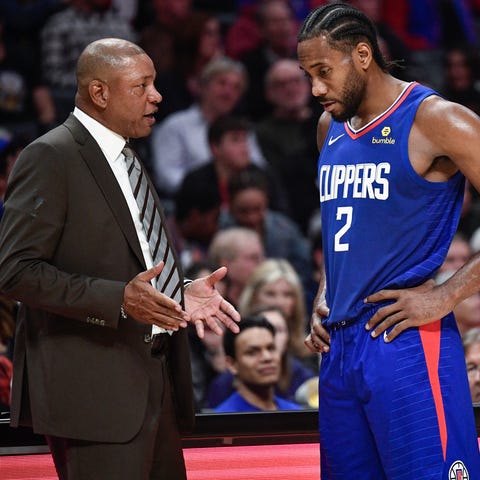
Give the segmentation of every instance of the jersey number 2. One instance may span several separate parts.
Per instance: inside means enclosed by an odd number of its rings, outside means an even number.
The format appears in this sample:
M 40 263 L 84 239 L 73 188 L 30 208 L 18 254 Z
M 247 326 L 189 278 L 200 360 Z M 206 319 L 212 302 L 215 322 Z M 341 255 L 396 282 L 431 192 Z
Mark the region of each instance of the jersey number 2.
M 345 217 L 343 226 L 341 227 L 335 235 L 335 251 L 341 252 L 342 251 L 349 251 L 349 243 L 342 242 L 341 239 L 350 228 L 352 223 L 353 207 L 337 207 L 336 220 L 338 221 L 342 220 L 342 217 Z

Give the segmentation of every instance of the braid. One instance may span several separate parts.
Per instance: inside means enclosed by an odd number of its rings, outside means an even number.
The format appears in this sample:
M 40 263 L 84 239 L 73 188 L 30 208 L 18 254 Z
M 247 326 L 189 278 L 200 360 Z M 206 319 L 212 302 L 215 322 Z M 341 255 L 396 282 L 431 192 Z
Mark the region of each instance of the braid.
M 350 51 L 357 45 L 359 41 L 367 41 L 372 48 L 373 57 L 377 64 L 386 72 L 389 66 L 382 54 L 379 48 L 375 26 L 368 17 L 359 10 L 349 5 L 341 3 L 333 3 L 318 8 L 309 13 L 302 25 L 298 34 L 298 42 L 300 42 L 324 35 L 331 46 L 341 50 Z

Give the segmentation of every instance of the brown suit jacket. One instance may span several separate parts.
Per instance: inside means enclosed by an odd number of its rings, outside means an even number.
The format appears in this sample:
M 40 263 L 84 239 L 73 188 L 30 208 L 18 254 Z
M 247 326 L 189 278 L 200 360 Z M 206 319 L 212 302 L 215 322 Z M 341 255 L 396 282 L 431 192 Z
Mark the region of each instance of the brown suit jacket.
M 114 175 L 97 143 L 72 114 L 66 122 L 35 141 L 24 150 L 15 165 L 6 196 L 4 216 L 0 225 L 0 289 L 21 302 L 15 341 L 11 418 L 11 425 L 32 424 L 35 432 L 56 436 L 103 442 L 123 442 L 132 438 L 138 431 L 145 416 L 149 383 L 147 371 L 151 345 L 144 340 L 152 328 L 129 318 L 119 319 L 125 284 L 146 267 L 130 213 Z M 185 330 L 172 334 L 168 363 L 173 385 L 177 417 L 181 430 L 190 430 L 193 426 L 194 410 L 187 336 Z

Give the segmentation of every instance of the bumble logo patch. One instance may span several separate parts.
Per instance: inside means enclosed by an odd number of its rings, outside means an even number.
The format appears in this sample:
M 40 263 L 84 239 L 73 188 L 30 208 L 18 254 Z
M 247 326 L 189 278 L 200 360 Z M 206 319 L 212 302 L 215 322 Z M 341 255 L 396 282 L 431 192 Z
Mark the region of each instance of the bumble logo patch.
M 469 474 L 467 469 L 464 464 L 461 460 L 456 460 L 451 466 L 449 470 L 449 474 L 448 479 L 451 480 L 469 480 Z
M 382 128 L 381 132 L 382 138 L 374 137 L 372 137 L 372 139 L 371 143 L 374 144 L 383 144 L 392 145 L 396 142 L 395 138 L 390 137 L 391 132 L 391 128 L 388 126 L 386 126 Z

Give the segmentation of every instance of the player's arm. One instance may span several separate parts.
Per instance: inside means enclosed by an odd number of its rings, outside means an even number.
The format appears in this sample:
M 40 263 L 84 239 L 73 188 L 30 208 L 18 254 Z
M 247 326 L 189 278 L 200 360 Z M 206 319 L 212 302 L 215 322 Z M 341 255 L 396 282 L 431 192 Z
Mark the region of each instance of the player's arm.
M 306 338 L 305 343 L 308 348 L 315 353 L 322 352 L 329 352 L 330 337 L 328 332 L 321 323 L 323 318 L 327 317 L 329 313 L 325 298 L 325 273 L 323 267 L 322 269 L 318 292 L 315 298 L 313 306 L 313 311 L 310 324 L 310 332 Z M 319 151 L 321 150 L 329 128 L 331 117 L 327 112 L 324 112 L 319 119 L 317 131 L 317 143 Z
M 445 181 L 460 169 L 476 189 L 480 189 L 480 125 L 480 118 L 467 108 L 436 97 L 424 101 L 419 109 L 409 142 L 409 152 L 413 167 L 420 175 L 430 181 Z M 480 254 L 470 259 L 464 266 L 445 282 L 438 286 L 432 279 L 415 288 L 398 290 L 383 290 L 366 297 L 365 302 L 373 302 L 394 301 L 390 305 L 380 308 L 365 326 L 375 338 L 388 330 L 388 335 L 384 337 L 386 341 L 391 341 L 407 328 L 428 324 L 441 318 L 451 311 L 460 302 L 480 290 Z
M 305 341 L 306 346 L 312 351 L 316 353 L 321 352 L 329 352 L 330 336 L 328 332 L 322 324 L 322 320 L 329 315 L 329 310 L 327 305 L 325 296 L 326 292 L 325 273 L 323 267 L 322 269 L 318 292 L 315 298 L 313 306 L 313 311 L 310 324 L 310 332 L 306 338 Z

